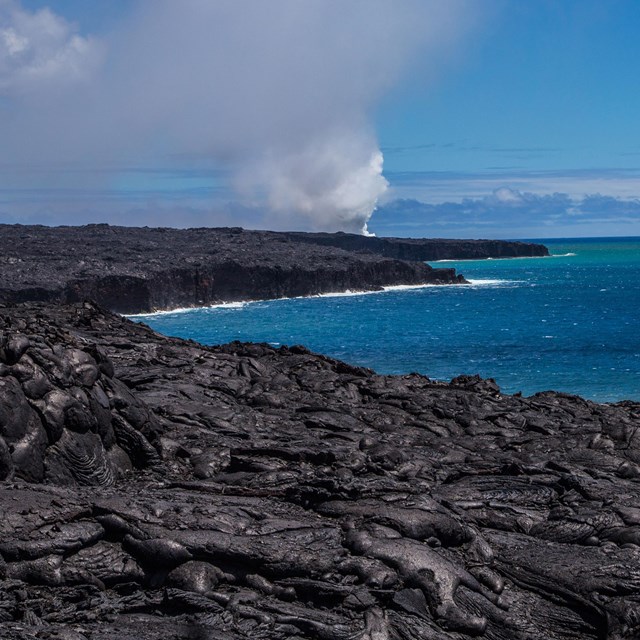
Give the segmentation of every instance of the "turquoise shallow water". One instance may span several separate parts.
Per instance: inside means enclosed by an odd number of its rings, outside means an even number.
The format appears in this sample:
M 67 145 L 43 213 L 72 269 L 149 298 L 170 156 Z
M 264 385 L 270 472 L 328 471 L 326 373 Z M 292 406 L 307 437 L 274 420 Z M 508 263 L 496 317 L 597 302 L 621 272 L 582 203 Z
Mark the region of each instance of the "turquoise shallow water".
M 433 378 L 447 380 L 465 372 L 495 378 L 505 392 L 521 391 L 526 395 L 548 389 L 570 392 L 599 401 L 640 400 L 640 238 L 612 239 L 544 240 L 554 257 L 450 262 L 433 266 L 453 266 L 476 284 L 469 286 L 432 287 L 372 294 L 259 302 L 138 317 L 159 332 L 212 344 L 235 340 L 304 345 L 316 351 L 385 373 L 420 372 Z

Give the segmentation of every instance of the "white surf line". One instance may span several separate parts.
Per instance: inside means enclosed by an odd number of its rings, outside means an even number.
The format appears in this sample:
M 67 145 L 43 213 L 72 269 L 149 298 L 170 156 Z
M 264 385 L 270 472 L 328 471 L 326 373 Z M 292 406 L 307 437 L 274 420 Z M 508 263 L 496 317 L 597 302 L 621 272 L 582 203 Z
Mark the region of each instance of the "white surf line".
M 352 297 L 397 292 L 435 288 L 440 289 L 454 287 L 474 288 L 479 287 L 498 286 L 519 283 L 523 281 L 496 279 L 472 279 L 464 283 L 433 284 L 433 283 L 410 285 L 393 285 L 385 286 L 378 290 L 350 290 L 339 292 L 329 292 L 304 296 L 287 297 L 229 302 L 224 302 L 206 306 L 180 308 L 135 314 L 124 314 L 126 318 L 135 319 L 182 314 L 202 310 L 235 309 L 241 309 L 250 304 L 267 303 L 292 300 L 297 300 L 327 298 Z
M 516 284 L 520 284 L 526 282 L 521 280 L 492 279 L 467 279 L 469 286 L 480 287 L 496 286 Z
M 570 253 L 558 254 L 552 254 L 545 256 L 528 256 L 500 257 L 496 258 L 492 257 L 484 258 L 449 259 L 433 260 L 427 260 L 424 262 L 431 264 L 467 262 L 475 262 L 494 261 L 523 260 L 544 259 L 568 257 L 573 257 L 577 256 L 577 253 L 569 252 Z
M 161 310 L 143 313 L 129 314 L 123 314 L 125 318 L 135 319 L 140 318 L 161 316 L 177 314 L 183 314 L 204 309 L 216 309 L 220 308 L 237 309 L 241 308 L 250 303 L 261 302 L 261 300 L 253 300 L 247 301 L 224 302 L 206 306 L 177 308 L 166 310 Z
M 415 290 L 429 288 L 439 288 L 453 286 L 459 286 L 459 283 L 435 284 L 430 282 L 425 284 L 405 285 L 394 285 L 384 286 L 380 289 L 376 290 L 349 290 L 342 292 L 330 292 L 319 294 L 315 294 L 308 296 L 302 296 L 288 299 L 328 298 L 335 297 L 347 297 L 369 295 L 380 294 L 389 292 Z
M 401 285 L 387 286 L 377 290 L 348 290 L 340 292 L 329 292 L 304 296 L 286 297 L 230 302 L 224 302 L 205 306 L 197 307 L 178 308 L 170 310 L 161 310 L 153 312 L 134 314 L 127 314 L 124 316 L 132 319 L 177 314 L 182 314 L 197 310 L 240 309 L 247 305 L 252 304 L 264 303 L 293 300 L 359 296 L 386 293 L 386 292 L 426 288 L 431 287 L 454 286 L 453 285 L 420 284 L 418 285 Z

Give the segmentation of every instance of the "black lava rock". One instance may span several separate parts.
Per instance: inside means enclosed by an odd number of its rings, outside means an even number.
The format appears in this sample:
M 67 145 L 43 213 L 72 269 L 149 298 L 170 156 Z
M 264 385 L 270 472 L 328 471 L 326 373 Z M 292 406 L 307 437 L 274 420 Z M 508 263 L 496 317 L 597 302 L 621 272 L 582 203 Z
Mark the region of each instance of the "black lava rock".
M 0 627 L 4 638 L 134 639 L 261 638 L 458 639 L 480 637 L 503 640 L 637 638 L 640 634 L 640 440 L 640 404 L 628 402 L 604 406 L 554 391 L 527 397 L 503 395 L 495 383 L 467 375 L 445 384 L 418 375 L 384 376 L 297 348 L 239 344 L 210 347 L 162 336 L 89 303 L 65 306 L 32 303 L 0 308 L 0 514 Z
M 375 290 L 388 285 L 433 283 L 450 284 L 465 281 L 452 269 L 434 269 L 421 262 L 410 262 L 368 254 L 362 254 L 333 247 L 313 246 L 277 233 L 236 229 L 162 229 L 114 227 L 107 225 L 90 225 L 82 227 L 51 227 L 12 225 L 0 225 L 0 301 L 12 303 L 29 301 L 74 302 L 90 299 L 121 313 L 145 312 L 160 309 L 201 306 L 227 301 L 249 300 L 299 296 L 347 290 Z M 5 345 L 6 358 L 17 358 L 23 345 Z

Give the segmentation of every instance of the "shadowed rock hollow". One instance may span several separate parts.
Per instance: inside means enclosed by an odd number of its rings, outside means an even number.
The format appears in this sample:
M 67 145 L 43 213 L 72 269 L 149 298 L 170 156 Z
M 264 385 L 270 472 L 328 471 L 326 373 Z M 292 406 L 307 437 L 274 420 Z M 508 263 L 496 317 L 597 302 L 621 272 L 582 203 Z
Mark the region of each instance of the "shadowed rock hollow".
M 87 303 L 73 306 L 18 305 L 0 308 L 0 551 L 0 626 L 2 638 L 127 639 L 344 638 L 368 640 L 487 638 L 493 640 L 631 639 L 640 636 L 640 404 L 601 405 L 551 391 L 527 398 L 503 395 L 492 381 L 463 376 L 445 384 L 418 375 L 382 376 L 304 350 L 235 343 L 211 348 L 161 335 Z

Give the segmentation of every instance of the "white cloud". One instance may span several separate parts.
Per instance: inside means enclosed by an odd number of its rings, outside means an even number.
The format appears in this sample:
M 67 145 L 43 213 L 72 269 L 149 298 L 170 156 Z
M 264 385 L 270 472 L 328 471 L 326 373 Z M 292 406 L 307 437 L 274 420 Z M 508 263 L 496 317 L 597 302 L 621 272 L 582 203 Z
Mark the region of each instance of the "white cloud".
M 12 0 L 4 0 L 0 5 L 0 94 L 9 95 L 32 91 L 38 91 L 63 83 L 71 83 L 89 78 L 99 63 L 103 51 L 102 46 L 97 40 L 80 36 L 74 26 L 47 9 L 31 12 L 23 10 L 19 4 Z
M 387 200 L 400 199 L 414 199 L 434 204 L 450 202 L 458 202 L 466 198 L 475 200 L 493 196 L 498 190 L 508 189 L 503 193 L 502 198 L 513 198 L 515 194 L 529 193 L 541 196 L 556 193 L 563 193 L 574 199 L 580 200 L 587 194 L 599 193 L 621 199 L 636 199 L 640 197 L 640 169 L 630 169 L 593 168 L 595 169 L 537 170 L 500 170 L 469 172 L 455 172 L 435 171 L 386 173 L 391 186 L 387 196 Z
M 502 205 L 508 204 L 515 205 L 522 203 L 522 194 L 508 187 L 501 187 L 493 191 L 491 199 Z
M 543 237 L 617 235 L 632 235 L 640 233 L 640 198 L 625 199 L 594 193 L 576 199 L 565 193 L 539 194 L 523 192 L 506 187 L 499 187 L 489 194 L 478 198 L 466 198 L 458 202 L 428 203 L 413 199 L 400 199 L 389 202 L 377 210 L 372 219 L 372 229 L 381 235 L 389 235 L 469 237 Z
M 0 89 L 9 99 L 0 123 L 0 164 L 60 166 L 63 162 L 86 166 L 146 166 L 180 157 L 186 166 L 228 166 L 248 203 L 261 204 L 271 212 L 269 222 L 303 228 L 362 230 L 386 184 L 381 174 L 382 157 L 371 123 L 371 112 L 411 63 L 418 59 L 421 82 L 436 76 L 486 4 L 468 0 L 242 0 L 139 0 L 120 27 L 101 41 L 81 36 L 73 26 L 48 10 L 29 14 L 14 0 L 0 0 L 0 24 L 4 34 L 0 40 Z M 68 84 L 81 78 L 85 83 Z

